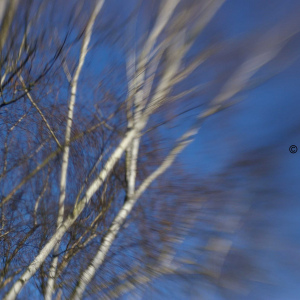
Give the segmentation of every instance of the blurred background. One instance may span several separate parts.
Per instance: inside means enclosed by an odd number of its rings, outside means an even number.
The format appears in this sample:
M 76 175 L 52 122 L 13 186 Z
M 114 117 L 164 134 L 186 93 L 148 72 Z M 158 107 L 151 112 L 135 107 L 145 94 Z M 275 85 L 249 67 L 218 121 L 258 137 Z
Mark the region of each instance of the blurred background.
M 220 244 L 216 242 L 214 259 L 219 260 L 220 266 L 217 277 L 212 280 L 200 275 L 179 279 L 172 277 L 155 281 L 147 291 L 140 296 L 145 299 L 298 299 L 300 295 L 299 285 L 300 279 L 300 217 L 300 191 L 299 187 L 300 177 L 299 165 L 300 161 L 299 151 L 292 155 L 289 150 L 290 145 L 297 145 L 299 150 L 300 133 L 299 112 L 300 107 L 299 72 L 299 55 L 293 56 L 299 49 L 299 38 L 286 48 L 284 55 L 274 63 L 287 66 L 280 73 L 270 77 L 262 75 L 261 82 L 243 94 L 243 101 L 206 121 L 193 144 L 180 156 L 187 170 L 199 178 L 199 185 L 204 185 L 208 181 L 211 189 L 219 194 L 207 197 L 208 201 L 204 205 L 200 216 L 213 227 L 214 235 L 208 239 L 220 239 Z M 241 40 L 251 32 L 258 33 L 276 25 L 281 18 L 288 18 L 295 12 L 299 12 L 296 1 L 227 1 L 218 13 L 210 25 L 215 27 L 215 34 L 220 34 L 225 39 Z M 196 246 L 207 245 L 203 240 L 207 229 L 207 224 L 200 221 L 186 238 L 181 247 L 195 249 L 195 259 L 206 265 L 208 261 L 199 258 Z

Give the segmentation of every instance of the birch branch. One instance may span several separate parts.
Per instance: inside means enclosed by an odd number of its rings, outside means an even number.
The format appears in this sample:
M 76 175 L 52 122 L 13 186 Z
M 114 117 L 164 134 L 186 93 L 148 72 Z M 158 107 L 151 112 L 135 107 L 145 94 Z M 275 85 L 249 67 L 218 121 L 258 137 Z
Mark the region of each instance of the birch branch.
M 132 71 L 135 64 L 135 59 L 134 52 L 130 57 L 129 63 L 127 66 L 127 70 L 129 86 L 129 95 L 127 112 L 128 124 L 128 129 L 135 127 L 141 118 L 142 114 L 142 111 L 146 104 L 146 99 L 149 95 L 154 77 L 148 79 L 145 86 L 146 66 L 150 60 L 151 52 L 159 36 L 167 24 L 180 0 L 164 0 L 155 23 L 147 40 L 140 56 L 136 74 L 132 80 L 133 73 Z M 140 141 L 140 137 L 135 137 L 130 146 L 126 151 L 126 180 L 127 184 L 126 199 L 131 198 L 135 191 L 135 184 L 137 169 L 137 163 Z M 156 62 L 156 64 L 154 63 L 151 71 L 155 72 L 157 66 L 162 54 L 162 50 Z M 135 92 L 134 99 L 134 109 L 133 114 L 131 113 L 132 105 L 132 100 L 134 91 Z
M 57 229 L 62 225 L 64 216 L 64 203 L 66 195 L 67 169 L 68 170 L 70 148 L 69 144 L 71 135 L 71 130 L 73 122 L 74 109 L 76 98 L 79 77 L 87 54 L 93 28 L 96 18 L 100 11 L 104 3 L 104 0 L 99 0 L 96 5 L 91 15 L 87 25 L 82 44 L 80 53 L 79 60 L 75 73 L 70 84 L 71 88 L 70 103 L 69 101 L 67 123 L 65 137 L 65 142 L 66 146 L 63 151 L 63 155 L 61 173 L 60 187 L 59 208 L 57 222 Z M 60 245 L 60 240 L 54 247 L 53 255 L 53 259 L 50 268 L 49 274 L 49 278 L 47 284 L 45 296 L 45 300 L 51 300 L 54 290 L 54 285 L 56 276 L 56 272 L 58 261 L 58 257 Z
M 14 300 L 33 275 L 35 274 L 55 246 L 61 239 L 66 232 L 73 224 L 81 213 L 91 198 L 94 194 L 101 186 L 106 178 L 113 168 L 116 162 L 120 159 L 122 155 L 133 139 L 136 135 L 136 130 L 133 129 L 125 135 L 125 136 L 108 160 L 96 179 L 95 179 L 87 190 L 84 196 L 78 203 L 75 207 L 72 213 L 71 212 L 62 224 L 56 231 L 50 239 L 31 263 L 25 271 L 21 276 L 14 284 L 2 300 Z M 144 120 L 139 123 L 138 130 L 141 130 L 146 124 L 146 120 Z
M 193 130 L 185 133 L 179 141 L 178 145 L 174 148 L 166 158 L 162 164 L 149 176 L 148 176 L 140 186 L 132 198 L 127 201 L 117 215 L 107 233 L 103 239 L 103 241 L 99 248 L 97 253 L 87 269 L 83 273 L 76 287 L 73 292 L 71 299 L 76 300 L 82 299 L 83 294 L 87 286 L 93 278 L 96 272 L 103 262 L 107 253 L 121 228 L 121 227 L 133 208 L 138 199 L 152 182 L 169 168 L 177 156 L 192 140 L 191 137 L 197 133 Z
M 18 5 L 19 0 L 10 0 L 10 1 L 6 1 L 6 8 L 1 26 L 0 35 L 0 52 L 2 52 L 4 46 L 6 41 L 11 24 L 16 10 Z
M 62 145 L 62 148 L 58 148 L 47 156 L 43 161 L 43 162 L 36 167 L 32 172 L 22 179 L 20 183 L 14 188 L 11 191 L 5 198 L 1 201 L 0 206 L 1 207 L 9 201 L 21 187 L 33 177 L 41 170 L 53 159 L 59 154 L 66 145 Z M 99 126 L 100 126 L 104 123 L 103 121 L 80 133 L 74 137 L 70 140 L 69 145 L 73 142 L 96 130 Z M 27 159 L 31 158 L 33 155 L 38 153 L 47 141 L 47 140 L 39 146 L 34 152 L 27 157 Z M 114 114 L 110 114 L 112 115 L 108 118 L 110 119 Z M 2 175 L 0 175 L 1 179 Z M 9 171 L 8 169 L 7 172 Z
M 132 198 L 127 201 L 117 215 L 103 240 L 102 244 L 100 246 L 96 255 L 86 270 L 82 274 L 80 279 L 76 287 L 73 292 L 72 299 L 77 300 L 81 299 L 86 288 L 93 278 L 96 272 L 103 262 L 105 257 L 125 220 L 128 216 L 138 199 L 151 183 L 167 169 L 173 162 L 175 158 L 188 144 L 192 142 L 200 127 L 201 122 L 198 122 L 194 127 L 182 135 L 177 146 L 173 149 L 169 155 L 157 170 L 152 173 L 140 186 Z M 221 97 L 225 93 L 221 91 L 221 92 L 212 102 L 212 107 L 210 107 L 203 113 L 199 115 L 198 120 L 202 121 L 207 117 L 217 112 L 221 109 L 220 102 L 223 102 L 231 97 Z M 279 53 L 275 50 L 270 52 L 272 55 L 263 56 L 265 60 L 258 60 L 256 67 L 252 66 L 252 75 L 260 68 L 276 55 Z M 255 57 L 250 59 L 242 65 L 241 71 L 245 71 L 244 66 L 245 65 L 249 67 L 249 62 L 256 61 Z M 226 88 L 231 85 L 231 82 L 235 80 L 236 76 L 233 76 L 224 87 Z M 232 96 L 237 93 L 230 93 L 230 96 Z M 243 84 L 239 87 L 243 89 Z M 217 99 L 223 99 L 221 101 Z M 170 74 L 168 77 L 171 78 Z
M 22 84 L 26 94 L 28 98 L 32 104 L 36 109 L 40 115 L 45 124 L 53 138 L 59 147 L 61 148 L 61 145 L 58 140 L 56 136 L 50 126 L 44 115 L 38 106 L 33 99 L 28 89 L 27 88 L 22 76 L 23 75 L 18 75 L 19 79 Z

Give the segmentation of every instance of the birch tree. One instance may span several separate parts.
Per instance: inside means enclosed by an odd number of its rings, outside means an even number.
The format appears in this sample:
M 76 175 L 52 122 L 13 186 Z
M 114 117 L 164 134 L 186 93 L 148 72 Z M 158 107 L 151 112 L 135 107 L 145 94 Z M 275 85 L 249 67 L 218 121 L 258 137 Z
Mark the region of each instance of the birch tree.
M 77 88 L 79 77 L 87 52 L 92 33 L 93 25 L 97 16 L 99 13 L 104 3 L 104 0 L 98 1 L 92 14 L 88 22 L 84 36 L 80 53 L 79 61 L 72 79 L 70 83 L 70 99 L 68 107 L 68 116 L 65 137 L 65 143 L 66 145 L 63 151 L 62 165 L 61 169 L 60 190 L 60 195 L 58 207 L 59 207 L 57 222 L 57 229 L 63 224 L 64 214 L 64 204 L 66 193 L 66 189 L 67 173 L 69 158 L 69 145 L 71 133 L 72 124 L 73 120 L 73 113 L 75 104 Z M 58 241 L 57 245 L 53 248 L 53 258 L 49 273 L 49 278 L 47 287 L 46 292 L 45 299 L 50 300 L 52 299 L 52 297 L 54 286 L 55 275 L 57 267 L 60 242 Z
M 1 203 L 2 222 L 1 233 L 4 243 L 3 253 L 6 258 L 0 278 L 0 286 L 3 290 L 3 299 L 16 299 L 29 282 L 38 278 L 40 294 L 47 300 L 62 297 L 81 300 L 91 293 L 99 294 L 101 290 L 93 285 L 104 266 L 113 256 L 112 248 L 134 220 L 133 215 L 143 212 L 141 208 L 146 196 L 161 178 L 167 178 L 169 168 L 174 167 L 176 159 L 201 131 L 202 124 L 209 117 L 235 104 L 240 93 L 250 85 L 254 76 L 281 54 L 285 46 L 298 32 L 298 27 L 292 22 L 262 34 L 246 53 L 239 65 L 234 67 L 212 96 L 205 100 L 200 97 L 206 90 L 206 85 L 193 80 L 193 74 L 215 59 L 226 45 L 215 43 L 199 49 L 201 34 L 217 16 L 225 1 L 221 0 L 206 1 L 168 0 L 153 2 L 154 15 L 149 14 L 148 32 L 141 32 L 138 22 L 143 14 L 147 15 L 148 3 L 130 3 L 135 8 L 120 23 L 108 14 L 114 10 L 107 1 L 98 0 L 78 3 L 73 5 L 57 2 L 62 7 L 62 11 L 51 14 L 46 10 L 55 5 L 47 2 L 44 7 L 39 2 L 18 7 L 16 1 L 4 7 L 9 13 L 2 17 L 0 44 L 5 68 L 1 69 L 1 89 L 8 91 L 0 108 L 10 105 L 12 111 L 6 111 L 2 118 L 6 128 L 2 153 L 3 168 L 1 178 L 3 185 Z M 131 288 L 130 284 L 136 270 L 143 270 L 145 277 L 134 279 L 135 285 L 144 284 L 154 279 L 156 273 L 165 274 L 187 272 L 174 262 L 176 245 L 182 241 L 183 232 L 177 241 L 161 232 L 161 244 L 152 247 L 160 248 L 153 264 L 135 265 L 113 280 L 118 283 L 109 291 L 113 297 Z M 23 8 L 39 12 L 20 37 L 19 43 L 8 44 L 10 32 L 14 32 L 14 14 L 22 14 Z M 123 43 L 128 34 L 132 37 L 119 51 L 113 62 L 106 63 L 107 67 L 100 71 L 95 67 L 109 57 L 102 46 Z M 164 125 L 180 121 L 180 116 L 189 111 L 194 111 L 194 117 L 183 125 L 175 135 L 168 136 L 162 129 Z M 37 28 L 41 18 L 53 17 L 55 26 L 46 28 L 48 43 L 44 41 L 42 32 Z M 10 239 L 16 238 L 16 227 L 23 225 L 23 233 L 18 236 L 16 246 L 12 247 Z M 118 30 L 125 35 L 113 41 L 111 28 Z M 158 139 L 163 133 L 168 141 L 163 150 Z M 164 199 L 152 202 L 164 212 Z M 149 247 L 139 243 L 137 248 L 148 255 Z M 19 54 L 9 57 L 8 52 L 12 47 Z M 31 254 L 25 246 L 31 243 L 35 250 Z M 45 61 L 43 70 L 38 72 L 38 64 Z M 214 77 L 209 83 L 216 87 L 218 82 Z M 40 45 L 34 43 L 36 36 L 40 37 Z M 176 220 L 184 223 L 184 214 Z M 190 204 L 197 210 L 197 204 L 190 200 Z M 22 216 L 22 223 L 16 219 L 15 215 Z M 162 193 L 165 188 L 162 184 L 158 190 Z M 69 16 L 66 24 L 62 16 Z M 145 214 L 152 210 L 146 206 Z M 171 199 L 180 197 L 180 192 Z M 182 188 L 184 196 L 188 193 Z M 71 11 L 67 15 L 65 8 Z

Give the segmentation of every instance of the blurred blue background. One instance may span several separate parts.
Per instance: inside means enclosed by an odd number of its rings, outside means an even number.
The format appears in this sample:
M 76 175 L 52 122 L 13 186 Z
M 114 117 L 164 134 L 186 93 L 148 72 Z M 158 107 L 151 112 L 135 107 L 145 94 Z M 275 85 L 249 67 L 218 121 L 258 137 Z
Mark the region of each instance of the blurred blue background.
M 215 285 L 200 276 L 191 276 L 188 281 L 165 277 L 156 280 L 146 292 L 139 295 L 144 299 L 274 299 L 282 300 L 287 299 L 295 300 L 300 299 L 300 150 L 300 90 L 299 86 L 300 74 L 300 63 L 299 56 L 289 62 L 292 53 L 299 52 L 299 40 L 288 46 L 281 62 L 287 62 L 287 66 L 280 73 L 273 76 L 253 89 L 243 93 L 243 101 L 208 119 L 201 129 L 195 142 L 181 155 L 181 159 L 189 172 L 193 173 L 202 180 L 220 175 L 227 170 L 234 178 L 231 186 L 232 202 L 237 201 L 246 207 L 246 212 L 240 215 L 240 226 L 229 236 L 233 243 L 231 249 L 227 255 L 219 281 Z M 214 19 L 213 24 L 221 24 L 224 38 L 239 39 L 250 31 L 258 33 L 270 28 L 293 11 L 299 13 L 298 1 L 227 1 Z M 289 145 L 298 145 L 298 152 L 294 154 L 289 153 Z M 198 241 L 188 237 L 185 242 L 193 248 Z M 239 262 L 239 255 L 245 256 L 249 264 L 250 272 L 244 262 Z M 124 298 L 131 299 L 131 293 Z M 235 280 L 225 279 L 229 276 Z

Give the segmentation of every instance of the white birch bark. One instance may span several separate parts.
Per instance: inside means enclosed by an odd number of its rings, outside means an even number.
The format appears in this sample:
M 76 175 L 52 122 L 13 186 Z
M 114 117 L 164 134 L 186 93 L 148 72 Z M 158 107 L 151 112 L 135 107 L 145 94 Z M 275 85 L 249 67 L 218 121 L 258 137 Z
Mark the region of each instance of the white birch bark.
M 136 134 L 136 130 L 132 130 L 126 134 L 126 135 L 112 154 L 99 174 L 99 175 L 92 183 L 87 190 L 85 194 L 75 207 L 72 213 L 70 213 L 63 223 L 56 231 L 54 234 L 35 258 L 18 280 L 14 284 L 8 292 L 3 299 L 6 300 L 14 300 L 20 292 L 22 288 L 26 285 L 29 280 L 37 271 L 55 246 L 61 239 L 65 233 L 72 225 L 81 213 L 89 201 L 96 191 L 100 188 L 107 176 L 111 171 L 126 149 L 132 141 Z M 138 125 L 138 131 L 146 125 L 146 121 L 141 121 Z
M 138 64 L 136 73 L 132 72 L 135 68 L 135 56 L 134 54 L 130 57 L 127 69 L 129 93 L 127 111 L 128 129 L 135 128 L 142 117 L 142 111 L 146 103 L 145 95 L 149 95 L 150 91 L 146 91 L 149 86 L 145 86 L 146 66 L 150 59 L 152 50 L 156 42 L 158 37 L 161 33 L 170 19 L 174 11 L 180 0 L 165 0 L 163 3 L 159 14 L 142 51 Z M 127 185 L 126 198 L 130 199 L 133 195 L 135 191 L 135 184 L 137 172 L 137 164 L 140 141 L 139 131 L 138 136 L 134 138 L 131 144 L 126 151 L 126 179 Z M 132 99 L 134 98 L 133 104 L 134 104 L 132 109 Z
M 91 281 L 97 271 L 104 261 L 105 257 L 122 226 L 139 198 L 149 186 L 152 182 L 167 170 L 172 164 L 177 156 L 187 145 L 193 141 L 193 137 L 197 134 L 197 130 L 194 129 L 187 132 L 179 139 L 178 143 L 158 168 L 150 175 L 145 179 L 136 192 L 123 206 L 115 218 L 107 233 L 103 239 L 103 241 L 98 250 L 96 255 L 85 271 L 83 272 L 71 298 L 73 300 L 78 300 L 82 299 L 83 294 L 87 286 Z
M 193 129 L 184 134 L 179 143 L 173 150 L 159 168 L 146 179 L 134 195 L 135 188 L 136 170 L 140 137 L 135 137 L 128 151 L 126 159 L 126 166 L 129 170 L 126 175 L 128 179 L 127 194 L 128 199 L 113 222 L 98 251 L 92 262 L 82 275 L 72 295 L 72 299 L 81 299 L 87 286 L 93 278 L 97 270 L 103 262 L 108 251 L 122 225 L 132 209 L 137 200 L 149 185 L 171 165 L 175 158 L 192 140 L 188 140 L 191 136 L 196 134 L 197 130 Z M 146 46 L 142 54 L 141 60 L 138 69 L 138 75 L 134 85 L 138 90 L 135 98 L 133 127 L 141 115 L 141 107 L 143 104 L 143 90 L 140 86 L 144 83 L 145 69 L 144 69 L 147 59 L 147 55 L 151 50 L 157 38 L 163 27 L 158 25 L 162 20 L 158 16 L 158 21 L 146 44 Z M 146 110 L 147 117 L 158 107 L 163 103 L 171 87 L 170 83 L 179 69 L 182 59 L 188 48 L 183 46 L 183 50 L 175 53 L 175 61 L 170 62 L 164 75 L 158 87 L 154 96 L 150 102 L 150 109 Z M 178 40 L 181 47 L 185 43 L 182 35 Z M 128 121 L 132 122 L 132 118 Z
M 6 5 L 7 7 L 8 1 L 9 0 L 4 0 L 0 1 L 0 25 L 2 22 L 3 16 L 5 15 Z
M 99 0 L 96 5 L 91 15 L 87 25 L 82 44 L 78 64 L 73 77 L 70 83 L 71 90 L 70 93 L 70 98 L 68 108 L 68 113 L 66 130 L 65 137 L 65 147 L 63 151 L 63 155 L 61 171 L 60 188 L 59 206 L 57 222 L 57 228 L 59 228 L 62 224 L 64 216 L 64 203 L 66 195 L 67 171 L 68 170 L 69 158 L 71 130 L 73 121 L 74 109 L 78 84 L 79 77 L 87 54 L 90 41 L 95 20 L 101 9 L 104 3 L 104 0 Z M 56 272 L 57 268 L 59 251 L 60 245 L 60 240 L 54 247 L 53 253 L 53 257 L 49 272 L 48 282 L 47 283 L 45 297 L 46 300 L 51 300 L 54 292 L 54 287 L 56 276 Z
M 158 37 L 161 33 L 167 24 L 180 1 L 181 0 L 165 0 L 161 8 L 158 16 L 152 31 L 151 32 L 145 44 L 145 46 L 141 56 L 141 64 L 145 65 L 142 60 L 147 57 L 150 53 Z
M 105 257 L 125 220 L 130 213 L 138 199 L 153 181 L 170 167 L 176 157 L 188 144 L 192 142 L 200 127 L 201 122 L 197 122 L 192 128 L 182 135 L 178 142 L 177 146 L 173 149 L 169 155 L 156 171 L 146 178 L 135 193 L 123 206 L 114 220 L 98 250 L 96 255 L 88 267 L 81 276 L 74 291 L 71 300 L 78 300 L 82 299 L 83 294 L 87 286 L 91 281 L 95 275 L 96 272 L 102 264 L 105 258 Z M 227 89 L 233 82 L 236 83 L 237 74 L 244 75 L 245 68 L 250 62 L 251 67 L 245 79 L 246 81 L 264 65 L 274 58 L 276 54 L 278 54 L 280 48 L 270 52 L 269 55 L 258 55 L 259 58 L 263 57 L 265 59 L 257 59 L 255 56 L 247 60 L 238 71 L 228 81 L 228 82 L 221 91 L 219 95 L 212 100 L 212 106 L 198 116 L 198 121 L 202 121 L 207 117 L 217 112 L 221 109 L 221 104 L 233 96 L 244 87 L 245 81 L 240 82 L 239 88 L 234 89 L 234 92 L 230 94 L 226 93 Z M 165 96 L 168 81 L 173 77 L 168 74 L 169 80 L 162 81 L 162 85 L 166 84 L 165 88 L 158 89 L 160 92 L 160 98 Z M 256 62 L 254 65 L 251 63 Z
M 8 0 L 2 0 L 3 4 L 2 2 L 0 8 L 1 9 L 5 10 L 1 13 L 0 18 L 1 23 L 0 36 L 0 52 L 2 51 L 6 41 L 11 24 L 16 10 L 18 5 L 19 0 L 12 0 L 6 1 Z

